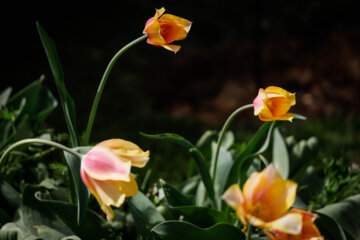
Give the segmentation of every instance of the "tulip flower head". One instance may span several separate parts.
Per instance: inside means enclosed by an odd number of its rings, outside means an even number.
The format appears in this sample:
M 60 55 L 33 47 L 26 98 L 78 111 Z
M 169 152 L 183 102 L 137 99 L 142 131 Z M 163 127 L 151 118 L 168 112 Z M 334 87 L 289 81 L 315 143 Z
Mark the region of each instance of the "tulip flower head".
M 254 172 L 245 183 L 242 192 L 238 184 L 231 185 L 228 190 L 224 193 L 222 197 L 236 212 L 237 217 L 239 218 L 244 225 L 250 224 L 259 228 L 266 229 L 274 229 L 291 234 L 299 234 L 302 227 L 302 218 L 300 213 L 288 213 L 289 209 L 295 200 L 296 194 L 297 184 L 290 180 L 284 180 L 279 173 L 273 164 L 271 164 L 261 172 Z
M 322 240 L 324 239 L 321 235 L 318 229 L 314 223 L 314 221 L 317 217 L 317 215 L 298 208 L 293 208 L 289 211 L 291 212 L 300 213 L 302 216 L 302 228 L 300 234 L 294 235 L 292 235 L 275 230 L 265 231 L 265 234 L 272 240 Z
M 134 177 L 131 173 L 131 166 L 143 167 L 149 159 L 149 151 L 144 152 L 136 145 L 127 141 L 119 139 L 112 139 L 100 143 L 93 147 L 82 159 L 80 172 L 82 180 L 89 190 L 94 196 L 100 205 L 101 209 L 106 215 L 108 221 L 112 220 L 114 216 L 114 213 L 111 206 L 120 207 L 125 200 L 125 197 L 136 196 L 138 189 L 138 187 Z
M 287 120 L 292 121 L 294 114 L 288 112 L 292 105 L 296 105 L 295 94 L 289 92 L 279 87 L 270 86 L 265 89 L 260 88 L 257 97 L 253 100 L 254 110 L 254 116 L 259 115 L 260 120 L 265 121 L 283 120 Z
M 165 8 L 161 8 L 160 10 L 156 9 L 155 16 L 149 19 L 146 23 L 144 28 L 143 33 L 148 35 L 147 43 L 157 46 L 160 46 L 175 53 L 180 50 L 181 47 L 178 45 L 168 44 L 174 41 L 185 39 L 187 35 L 190 30 L 192 22 L 189 21 L 183 18 L 178 17 L 170 14 L 162 14 L 165 12 Z

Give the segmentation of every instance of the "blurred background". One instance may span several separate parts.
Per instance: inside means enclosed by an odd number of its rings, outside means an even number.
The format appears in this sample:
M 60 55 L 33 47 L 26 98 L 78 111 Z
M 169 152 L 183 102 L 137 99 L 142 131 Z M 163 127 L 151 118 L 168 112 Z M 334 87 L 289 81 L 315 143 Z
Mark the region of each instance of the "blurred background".
M 141 35 L 146 21 L 155 14 L 155 8 L 165 7 L 167 13 L 183 17 L 193 22 L 188 38 L 178 43 L 183 47 L 176 55 L 164 49 L 155 47 L 142 42 L 122 56 L 115 66 L 109 78 L 100 103 L 92 137 L 93 142 L 115 137 L 128 139 L 153 152 L 153 159 L 150 166 L 159 170 L 160 178 L 182 179 L 186 171 L 175 172 L 177 164 L 187 163 L 187 153 L 173 144 L 153 141 L 140 136 L 138 132 L 155 133 L 170 132 L 177 133 L 195 143 L 206 129 L 219 130 L 230 113 L 240 106 L 251 103 L 259 88 L 275 85 L 296 93 L 297 103 L 292 111 L 307 116 L 308 120 L 286 125 L 285 135 L 294 135 L 296 139 L 308 138 L 313 135 L 320 140 L 321 155 L 331 157 L 344 157 L 355 163 L 360 161 L 360 103 L 358 94 L 360 90 L 360 23 L 359 16 L 360 2 L 354 0 L 268 1 L 260 0 L 226 1 L 215 0 L 203 1 L 177 1 L 134 0 L 130 1 L 98 1 L 94 2 L 48 1 L 9 2 L 7 7 L 2 6 L 2 43 L 1 47 L 2 63 L 1 91 L 11 85 L 16 92 L 45 73 L 46 79 L 44 83 L 57 96 L 56 90 L 48 63 L 36 29 L 36 20 L 41 23 L 56 43 L 65 74 L 66 87 L 76 103 L 78 129 L 85 129 L 92 101 L 102 75 L 110 59 L 123 46 Z M 238 141 L 247 140 L 262 123 L 249 111 L 240 116 L 232 128 Z M 48 127 L 54 127 L 58 133 L 67 130 L 60 105 L 48 120 Z

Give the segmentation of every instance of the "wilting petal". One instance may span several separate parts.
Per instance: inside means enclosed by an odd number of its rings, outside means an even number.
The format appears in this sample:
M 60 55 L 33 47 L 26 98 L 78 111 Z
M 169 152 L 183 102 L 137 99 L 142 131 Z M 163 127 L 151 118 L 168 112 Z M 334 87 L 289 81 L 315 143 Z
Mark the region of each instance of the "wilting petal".
M 102 142 L 97 145 L 98 146 L 105 147 L 111 149 L 119 158 L 131 161 L 131 165 L 137 167 L 144 167 L 149 160 L 150 151 L 145 151 L 145 152 L 137 145 L 129 141 L 124 140 L 120 139 L 111 139 Z
M 90 177 L 99 180 L 116 180 L 129 181 L 129 177 L 131 165 L 131 161 L 119 159 L 112 151 L 106 148 L 102 147 L 95 147 L 87 153 L 82 160 L 81 166 L 86 172 Z

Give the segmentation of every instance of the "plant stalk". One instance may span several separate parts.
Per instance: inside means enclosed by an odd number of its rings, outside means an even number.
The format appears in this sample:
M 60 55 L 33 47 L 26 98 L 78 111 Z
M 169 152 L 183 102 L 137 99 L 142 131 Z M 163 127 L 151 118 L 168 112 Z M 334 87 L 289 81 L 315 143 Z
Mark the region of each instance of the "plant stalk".
M 83 141 L 83 145 L 88 145 L 92 129 L 96 115 L 97 110 L 100 99 L 105 85 L 111 71 L 114 65 L 120 56 L 133 46 L 147 38 L 147 35 L 145 34 L 129 43 L 119 50 L 113 57 L 110 61 L 103 75 L 97 90 L 97 92 L 94 99 L 90 113 L 89 119 L 87 125 L 84 135 Z
M 1 167 L 6 156 L 13 150 L 18 147 L 22 145 L 37 143 L 47 145 L 49 145 L 65 151 L 81 159 L 82 157 L 82 155 L 77 152 L 76 151 L 61 144 L 48 140 L 41 139 L 37 138 L 29 138 L 31 139 L 27 139 L 21 140 L 13 144 L 8 148 L 5 150 L 0 159 L 0 167 Z
M 218 140 L 217 142 L 217 146 L 215 154 L 214 166 L 213 171 L 212 177 L 213 179 L 213 183 L 215 183 L 217 166 L 218 159 L 220 150 L 221 144 L 225 135 L 225 133 L 229 127 L 234 118 L 241 112 L 245 110 L 253 107 L 253 104 L 247 104 L 235 110 L 228 118 L 222 128 L 219 134 Z

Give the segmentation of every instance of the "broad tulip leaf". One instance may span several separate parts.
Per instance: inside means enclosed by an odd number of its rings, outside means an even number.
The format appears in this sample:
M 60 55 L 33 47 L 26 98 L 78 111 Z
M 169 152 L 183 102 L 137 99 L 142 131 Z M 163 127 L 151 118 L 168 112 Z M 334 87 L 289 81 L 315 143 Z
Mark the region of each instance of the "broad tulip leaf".
M 58 240 L 64 237 L 65 237 L 65 235 L 57 231 L 56 230 L 45 225 L 39 225 L 35 227 L 35 228 L 39 237 L 48 240 Z
M 245 237 L 241 230 L 229 224 L 223 223 L 218 224 L 213 226 L 209 228 L 201 228 L 197 226 L 187 222 L 181 221 L 166 221 L 156 226 L 151 230 L 159 239 L 170 240 L 182 240 L 186 239 L 207 240 L 232 239 L 236 239 L 240 240 L 245 239 Z
M 0 230 L 0 240 L 4 239 L 5 240 L 29 240 L 43 240 L 43 239 L 31 234 L 25 230 L 24 230 L 17 226 L 14 222 L 12 222 L 5 224 Z
M 1 230 L 0 233 L 0 240 L 16 240 L 18 239 L 18 235 L 17 231 L 13 230 L 9 230 L 7 231 Z
M 165 220 L 163 217 L 157 210 L 153 204 L 143 193 L 139 191 L 136 196 L 130 198 L 128 201 L 129 206 L 134 219 L 136 228 L 138 233 L 139 234 L 145 238 L 149 236 L 151 228 L 155 226 L 157 224 L 164 221 Z
M 80 174 L 81 159 L 69 153 L 64 151 L 64 155 L 67 163 L 70 169 L 71 174 L 72 178 L 72 183 L 73 187 L 71 189 L 75 192 L 72 192 L 72 196 L 74 197 L 76 205 L 77 205 L 77 221 L 79 224 L 85 212 L 86 207 L 88 202 L 89 196 L 90 195 L 89 191 L 82 181 Z M 88 146 L 84 146 L 86 147 L 81 147 L 75 148 L 73 149 L 82 154 L 85 154 L 92 148 Z
M 273 156 L 272 158 L 275 166 L 279 172 L 283 179 L 287 179 L 289 176 L 289 169 L 290 171 L 289 164 L 289 156 L 285 142 L 278 128 L 274 128 L 273 139 L 273 153 L 272 151 Z
M 184 195 L 178 191 L 173 187 L 165 182 L 164 180 L 160 179 L 160 182 L 164 191 L 167 202 L 169 206 L 174 207 L 179 206 L 194 205 L 194 199 L 190 197 Z
M 360 226 L 359 222 L 360 216 L 360 194 L 357 194 L 337 203 L 329 205 L 317 210 L 317 212 L 321 213 L 328 216 L 337 221 L 344 230 L 346 232 L 354 239 L 360 239 Z
M 84 212 L 83 220 L 78 225 L 77 218 L 77 206 L 66 202 L 47 199 L 39 192 L 35 192 L 35 197 L 42 209 L 46 211 L 54 213 L 57 217 L 61 219 L 66 226 L 72 231 L 68 232 L 60 231 L 59 229 L 52 226 L 46 225 L 55 229 L 59 231 L 67 236 L 76 234 L 78 236 L 83 239 L 101 239 L 104 233 L 101 226 L 105 223 L 104 219 L 94 212 L 89 210 Z
M 319 212 L 315 212 L 320 216 L 315 220 L 315 223 L 319 228 L 321 232 L 327 236 L 331 237 L 332 239 L 341 240 L 347 240 L 347 239 L 343 230 L 337 221 L 326 215 Z
M 172 141 L 182 146 L 190 152 L 195 162 L 198 171 L 200 175 L 205 187 L 208 194 L 210 198 L 214 200 L 215 198 L 214 188 L 213 185 L 212 180 L 210 176 L 208 165 L 201 152 L 191 143 L 180 135 L 169 133 L 152 135 L 141 133 L 142 135 L 151 139 L 159 139 Z
M 11 94 L 12 90 L 12 88 L 10 87 L 8 87 L 0 93 L 0 109 L 1 111 L 2 107 L 6 105 L 9 98 Z
M 170 207 L 170 209 L 183 216 L 185 220 L 200 227 L 206 228 L 222 222 L 228 222 L 226 213 L 224 212 L 220 212 L 216 210 L 209 208 L 205 207 L 189 206 L 180 206 L 176 207 Z
M 37 28 L 44 48 L 52 71 L 57 89 L 60 99 L 61 103 L 64 113 L 67 126 L 70 134 L 71 142 L 73 147 L 78 147 L 78 136 L 76 127 L 75 110 L 75 105 L 73 100 L 70 95 L 67 91 L 65 87 L 64 79 L 64 75 L 57 52 L 55 43 L 46 32 L 44 28 L 37 22 Z

